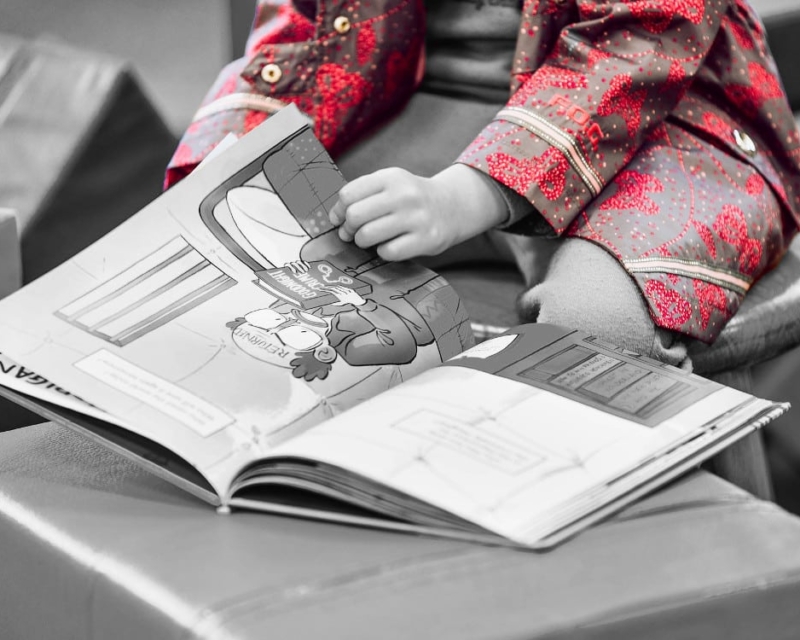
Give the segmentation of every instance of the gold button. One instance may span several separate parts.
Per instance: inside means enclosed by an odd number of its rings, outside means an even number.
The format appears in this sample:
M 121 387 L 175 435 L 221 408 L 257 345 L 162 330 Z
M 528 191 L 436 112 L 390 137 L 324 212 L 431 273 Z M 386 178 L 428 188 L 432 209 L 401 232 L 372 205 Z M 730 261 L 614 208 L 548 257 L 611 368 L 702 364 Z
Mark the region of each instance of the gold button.
M 734 130 L 733 133 L 736 143 L 743 152 L 749 156 L 754 156 L 756 153 L 756 146 L 753 140 L 747 133 Z
M 262 79 L 266 82 L 270 84 L 274 84 L 278 82 L 282 76 L 282 72 L 280 68 L 277 64 L 271 63 L 263 67 L 260 74 Z
M 350 31 L 351 27 L 351 23 L 349 19 L 345 16 L 338 16 L 333 23 L 334 29 L 340 34 L 345 34 Z

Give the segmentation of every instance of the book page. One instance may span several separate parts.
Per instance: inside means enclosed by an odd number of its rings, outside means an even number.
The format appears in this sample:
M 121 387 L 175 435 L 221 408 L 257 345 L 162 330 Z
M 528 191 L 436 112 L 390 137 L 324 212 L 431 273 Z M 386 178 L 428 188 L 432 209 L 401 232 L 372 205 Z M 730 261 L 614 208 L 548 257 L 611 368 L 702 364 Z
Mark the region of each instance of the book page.
M 284 440 L 456 354 L 472 343 L 467 318 L 453 289 L 439 276 L 413 264 L 387 264 L 375 255 L 340 240 L 327 215 L 345 181 L 298 111 L 289 106 L 228 148 L 111 233 L 58 268 L 0 302 L 0 352 L 109 415 L 111 419 L 176 452 L 202 472 L 221 493 L 239 469 Z
M 707 427 L 712 421 L 751 398 L 745 394 L 592 340 L 586 335 L 554 327 L 534 325 L 482 344 L 440 366 L 279 447 L 274 454 L 318 460 L 348 470 L 405 493 L 518 542 L 530 543 L 532 532 L 576 498 L 600 488 Z
M 0 353 L 0 384 L 7 388 L 48 403 L 53 404 L 103 420 L 109 420 L 110 416 L 105 412 L 90 404 L 30 369 L 16 362 L 4 354 Z

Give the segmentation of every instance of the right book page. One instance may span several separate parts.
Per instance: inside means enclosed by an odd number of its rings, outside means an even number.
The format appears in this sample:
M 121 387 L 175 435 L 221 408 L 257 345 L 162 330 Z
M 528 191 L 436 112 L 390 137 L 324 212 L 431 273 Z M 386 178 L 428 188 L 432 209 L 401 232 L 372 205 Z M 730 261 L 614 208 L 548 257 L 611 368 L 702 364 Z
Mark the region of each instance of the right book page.
M 278 448 L 274 454 L 301 457 L 333 465 L 399 491 L 519 543 L 529 545 L 622 495 L 614 485 L 634 476 L 639 485 L 649 476 L 641 471 L 659 460 L 670 460 L 678 450 L 714 433 L 719 426 L 733 429 L 761 414 L 771 403 L 597 341 L 581 333 L 546 325 L 526 325 L 485 343 L 317 427 Z

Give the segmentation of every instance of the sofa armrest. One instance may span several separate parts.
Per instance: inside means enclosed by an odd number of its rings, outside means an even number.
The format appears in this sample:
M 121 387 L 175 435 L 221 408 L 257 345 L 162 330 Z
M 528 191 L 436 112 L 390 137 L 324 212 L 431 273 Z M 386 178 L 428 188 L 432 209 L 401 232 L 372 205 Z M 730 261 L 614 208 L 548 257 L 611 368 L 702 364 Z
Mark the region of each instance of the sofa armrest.
M 11 209 L 5 208 L 0 208 L 0 299 L 19 288 L 22 281 L 22 275 L 20 245 L 15 212 Z

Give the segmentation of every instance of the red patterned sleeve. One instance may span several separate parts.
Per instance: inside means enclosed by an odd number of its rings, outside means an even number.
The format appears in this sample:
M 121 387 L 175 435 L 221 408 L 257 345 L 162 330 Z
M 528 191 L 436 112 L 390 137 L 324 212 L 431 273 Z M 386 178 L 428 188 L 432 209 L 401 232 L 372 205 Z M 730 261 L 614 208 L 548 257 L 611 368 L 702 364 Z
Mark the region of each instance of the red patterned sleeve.
M 284 106 L 285 102 L 266 96 L 243 77 L 243 73 L 253 56 L 264 47 L 280 43 L 290 43 L 307 41 L 314 36 L 314 23 L 287 0 L 259 0 L 243 57 L 232 62 L 223 69 L 208 92 L 181 140 L 167 168 L 164 187 L 168 188 L 190 173 L 229 132 L 239 136 L 249 131 Z
M 559 234 L 631 159 L 641 144 L 675 107 L 710 50 L 728 6 L 728 0 L 639 0 L 610 1 L 580 0 L 577 20 L 562 27 L 548 17 L 556 3 L 546 0 L 526 0 L 523 12 L 522 34 L 514 69 L 516 86 L 508 103 L 457 160 L 483 171 L 529 200 Z M 549 40 L 542 30 L 558 28 L 558 33 L 540 65 L 536 50 Z M 526 54 L 526 38 L 531 46 Z

